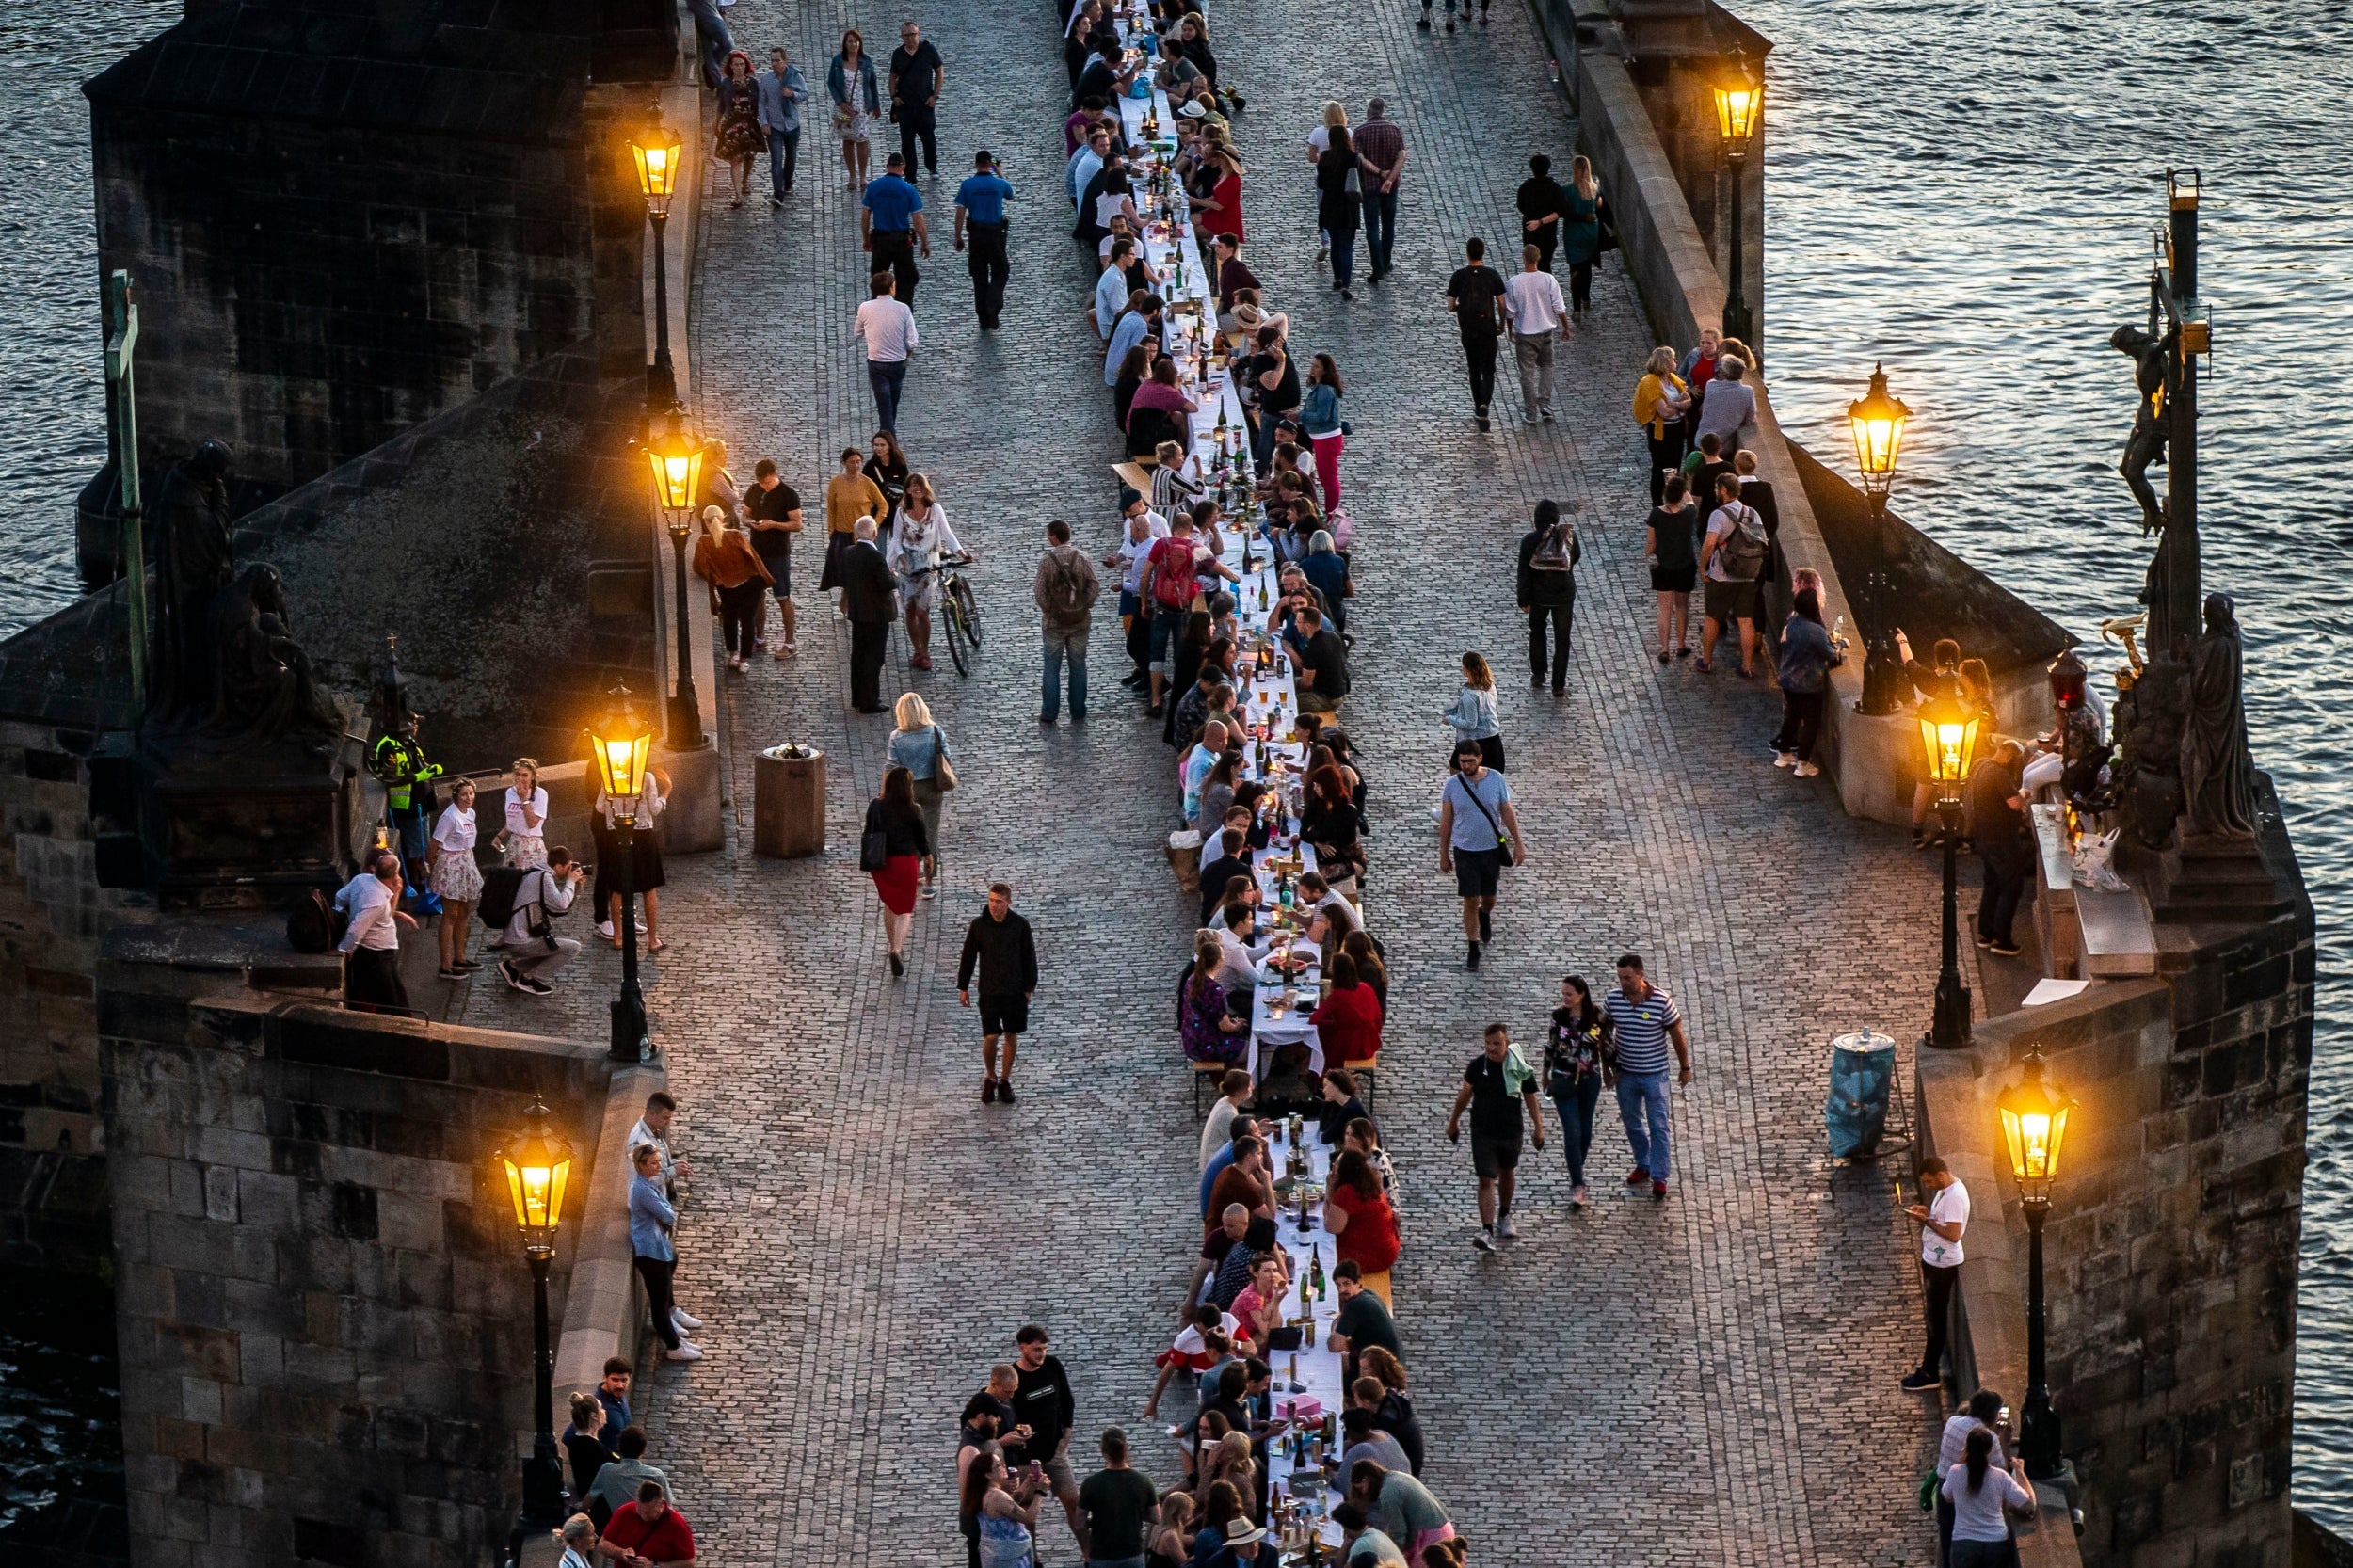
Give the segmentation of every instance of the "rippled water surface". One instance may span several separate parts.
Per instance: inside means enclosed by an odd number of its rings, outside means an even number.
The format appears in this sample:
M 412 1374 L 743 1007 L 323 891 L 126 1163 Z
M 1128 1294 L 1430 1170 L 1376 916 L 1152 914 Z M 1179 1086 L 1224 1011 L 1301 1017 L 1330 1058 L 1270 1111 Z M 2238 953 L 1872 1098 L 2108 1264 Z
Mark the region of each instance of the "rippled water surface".
M 2353 1533 L 2353 1096 L 2345 995 L 2349 786 L 2342 715 L 2353 693 L 2341 596 L 2323 593 L 2353 549 L 2353 496 L 2333 506 L 2336 406 L 2353 360 L 2343 327 L 2353 299 L 2353 149 L 2340 114 L 2353 72 L 2353 7 L 2341 0 L 2276 8 L 2035 0 L 1963 5 L 1882 0 L 1730 0 L 1736 11 L 1777 42 L 1769 65 L 1767 360 L 1781 418 L 1824 459 L 1852 468 L 1841 416 L 1878 359 L 1916 416 L 1896 500 L 1901 513 L 2089 639 L 2101 616 L 2131 613 L 2146 559 L 2136 504 L 2111 471 L 2133 416 L 2128 362 L 2104 343 L 2113 327 L 2144 312 L 2151 231 L 2165 220 L 2164 169 L 2196 166 L 2204 175 L 2202 289 L 2216 308 L 2214 376 L 2201 389 L 2201 512 L 2207 588 L 2233 593 L 2249 638 L 2249 716 L 2258 761 L 2276 778 L 2320 919 L 2322 983 L 2311 1112 L 2300 1316 L 2296 1496 L 2342 1532 Z
M 1842 410 L 1877 358 L 1918 417 L 1907 449 L 1898 508 L 2086 636 L 2099 616 L 2130 612 L 2145 558 L 2134 505 L 2109 470 L 2131 421 L 2129 368 L 2104 339 L 2143 307 L 2150 230 L 2162 220 L 2164 168 L 2199 166 L 2206 181 L 2204 285 L 2217 314 L 2213 380 L 2203 391 L 2203 513 L 2208 584 L 2235 593 L 2251 641 L 2250 710 L 2258 759 L 2278 779 L 2321 919 L 2324 983 L 2343 972 L 2346 940 L 2346 746 L 2328 713 L 2353 699 L 2341 604 L 2320 593 L 2353 551 L 2353 487 L 2341 507 L 2327 504 L 2352 357 L 2340 325 L 2353 297 L 2353 148 L 2339 116 L 2353 71 L 2353 5 L 2338 0 L 2274 9 L 2050 0 L 1963 5 L 1873 0 L 1737 0 L 1739 12 L 1777 42 L 1769 67 L 1768 357 L 1782 418 L 1825 459 L 1843 461 Z M 71 501 L 104 452 L 83 79 L 178 13 L 160 0 L 20 0 L 0 8 L 0 126 L 15 177 L 0 212 L 0 311 L 8 354 L 0 396 L 0 634 L 47 614 L 73 593 Z M 2353 1530 L 2353 1081 L 2343 1059 L 2349 1017 L 2342 990 L 2324 984 L 2312 1110 L 2300 1331 L 2297 1496 L 2342 1530 Z

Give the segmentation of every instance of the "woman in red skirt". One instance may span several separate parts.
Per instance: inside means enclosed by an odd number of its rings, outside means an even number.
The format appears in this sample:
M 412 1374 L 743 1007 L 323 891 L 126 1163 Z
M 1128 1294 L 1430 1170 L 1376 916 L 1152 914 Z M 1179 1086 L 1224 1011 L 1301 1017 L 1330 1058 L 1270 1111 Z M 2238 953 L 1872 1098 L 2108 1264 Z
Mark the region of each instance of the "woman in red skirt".
M 887 768 L 878 796 L 870 803 L 863 832 L 881 835 L 886 858 L 882 869 L 870 872 L 884 908 L 889 965 L 894 979 L 904 974 L 904 951 L 917 900 L 921 874 L 931 870 L 932 856 L 920 809 L 915 803 L 910 772 L 903 766 Z

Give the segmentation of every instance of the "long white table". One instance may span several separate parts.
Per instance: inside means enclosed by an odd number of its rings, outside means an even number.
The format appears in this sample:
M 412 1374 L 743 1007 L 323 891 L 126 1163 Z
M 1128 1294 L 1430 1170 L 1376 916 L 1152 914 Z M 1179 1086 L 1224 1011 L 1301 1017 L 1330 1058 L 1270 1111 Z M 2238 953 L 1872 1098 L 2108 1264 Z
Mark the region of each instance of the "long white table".
M 1312 1124 L 1307 1124 L 1299 1147 L 1309 1163 L 1318 1198 L 1306 1207 L 1312 1228 L 1302 1233 L 1295 1203 L 1277 1221 L 1281 1240 L 1297 1263 L 1285 1306 L 1286 1320 L 1305 1320 L 1305 1341 L 1298 1352 L 1279 1352 L 1267 1357 L 1273 1371 L 1273 1414 L 1278 1422 L 1292 1414 L 1293 1401 L 1311 1401 L 1312 1419 L 1321 1421 L 1322 1413 L 1332 1413 L 1337 1450 L 1346 1440 L 1337 1432 L 1337 1414 L 1346 1405 L 1344 1359 L 1323 1344 L 1338 1307 L 1330 1274 L 1337 1264 L 1334 1238 L 1322 1228 L 1321 1193 L 1328 1180 L 1332 1152 L 1322 1147 Z M 1298 1496 L 1306 1506 L 1310 1523 L 1326 1545 L 1338 1546 L 1341 1529 L 1328 1519 L 1330 1508 L 1343 1499 L 1343 1491 L 1326 1486 L 1321 1469 L 1295 1464 L 1286 1428 L 1270 1438 L 1267 1464 L 1271 1512 L 1287 1496 Z M 1289 1164 L 1291 1151 L 1288 1123 L 1276 1128 L 1270 1140 L 1271 1167 L 1279 1174 Z M 1329 1300 L 1312 1301 L 1306 1297 L 1311 1257 L 1321 1262 Z M 1310 1453 L 1322 1453 L 1320 1440 Z

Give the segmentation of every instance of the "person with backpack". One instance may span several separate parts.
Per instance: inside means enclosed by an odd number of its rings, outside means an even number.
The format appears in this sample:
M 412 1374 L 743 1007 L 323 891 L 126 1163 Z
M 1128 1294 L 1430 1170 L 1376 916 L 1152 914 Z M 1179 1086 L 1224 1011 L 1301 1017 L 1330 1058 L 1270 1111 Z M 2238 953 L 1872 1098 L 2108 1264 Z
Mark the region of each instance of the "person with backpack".
M 1758 581 L 1768 557 L 1768 538 L 1761 515 L 1740 501 L 1739 482 L 1734 474 L 1726 473 L 1718 476 L 1716 487 L 1717 508 L 1711 515 L 1698 558 L 1705 583 L 1699 672 L 1710 674 L 1717 642 L 1728 623 L 1737 621 L 1743 678 L 1756 676 Z
M 1562 519 L 1557 503 L 1546 498 L 1536 505 L 1530 531 L 1519 542 L 1516 602 L 1529 618 L 1529 645 L 1532 687 L 1544 687 L 1549 663 L 1551 689 L 1556 696 L 1564 694 L 1576 595 L 1575 568 L 1582 553 L 1573 520 Z
M 1465 264 L 1451 275 L 1447 291 L 1449 311 L 1455 314 L 1465 358 L 1478 430 L 1489 431 L 1497 349 L 1502 327 L 1501 304 L 1506 285 L 1498 274 L 1484 264 L 1485 247 L 1482 239 L 1473 236 L 1465 242 Z
M 1152 617 L 1148 647 L 1150 676 L 1148 717 L 1161 718 L 1167 680 L 1175 644 L 1180 636 L 1199 589 L 1198 574 L 1204 566 L 1213 575 L 1238 583 L 1238 574 L 1218 558 L 1197 556 L 1193 517 L 1181 511 L 1170 520 L 1170 536 L 1154 542 L 1144 565 L 1143 601 Z
M 1100 595 L 1100 582 L 1092 560 L 1070 544 L 1071 529 L 1066 521 L 1057 519 L 1048 524 L 1048 544 L 1041 558 L 1032 584 L 1033 600 L 1040 610 L 1044 670 L 1040 723 L 1050 726 L 1059 722 L 1064 669 L 1067 664 L 1070 712 L 1074 725 L 1086 719 L 1087 678 L 1086 659 L 1093 607 Z
M 1454 767 L 1442 792 L 1438 826 L 1440 872 L 1454 872 L 1463 906 L 1463 923 L 1468 948 L 1467 969 L 1479 969 L 1482 944 L 1492 940 L 1492 917 L 1503 867 L 1525 863 L 1525 847 L 1506 776 L 1487 768 L 1478 742 L 1461 740 L 1455 747 Z
M 498 968 L 511 988 L 540 998 L 553 993 L 552 979 L 582 952 L 581 940 L 553 934 L 550 917 L 568 911 L 584 876 L 584 870 L 573 863 L 568 850 L 558 846 L 549 849 L 546 865 L 523 871 L 514 888 L 509 910 L 504 917 L 504 954 Z M 504 890 L 486 886 L 482 912 L 487 922 L 499 913 L 491 893 Z

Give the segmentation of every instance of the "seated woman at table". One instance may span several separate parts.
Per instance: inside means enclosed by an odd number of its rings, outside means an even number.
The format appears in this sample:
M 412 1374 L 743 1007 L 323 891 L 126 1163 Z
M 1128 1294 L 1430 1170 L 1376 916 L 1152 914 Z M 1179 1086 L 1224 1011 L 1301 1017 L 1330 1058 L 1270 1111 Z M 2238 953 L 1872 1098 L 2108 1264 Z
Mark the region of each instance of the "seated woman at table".
M 1319 1139 L 1327 1149 L 1341 1148 L 1349 1123 L 1369 1113 L 1358 1096 L 1358 1081 L 1353 1074 L 1344 1067 L 1333 1065 L 1321 1075 L 1320 1088 L 1321 1099 L 1316 1113 Z
M 1333 988 L 1308 1017 L 1319 1032 L 1326 1063 L 1335 1065 L 1375 1059 L 1381 1047 L 1383 1018 L 1380 1002 L 1370 987 L 1362 984 L 1354 964 L 1344 952 L 1334 952 L 1324 965 Z
M 1238 747 L 1229 747 L 1214 764 L 1202 784 L 1199 811 L 1192 826 L 1203 835 L 1205 843 L 1212 831 L 1221 831 L 1225 810 L 1232 803 L 1242 767 L 1242 754 Z
M 1254 851 L 1262 851 L 1268 847 L 1271 839 L 1273 815 L 1280 803 L 1279 797 L 1262 780 L 1247 779 L 1236 787 L 1235 805 L 1250 809 L 1252 816 L 1247 846 Z
M 1215 977 L 1225 955 L 1222 942 L 1214 935 L 1204 932 L 1197 940 L 1193 966 L 1182 984 L 1179 1005 L 1180 1039 L 1186 1057 L 1193 1062 L 1236 1064 L 1247 1053 L 1249 1022 L 1232 1016 L 1225 991 Z
M 1172 440 L 1160 441 L 1155 449 L 1150 497 L 1151 509 L 1168 519 L 1180 507 L 1191 509 L 1198 504 L 1205 490 L 1198 459 L 1190 455 L 1190 443 Z M 1201 530 L 1201 520 L 1195 517 L 1196 537 Z
M 1193 1537 L 1193 1556 L 1187 1560 L 1195 1568 L 1232 1558 L 1225 1547 L 1226 1523 L 1234 1519 L 1244 1517 L 1248 1511 L 1246 1498 L 1229 1480 L 1201 1485 L 1198 1492 L 1202 1501 L 1199 1528 Z
M 1327 761 L 1308 774 L 1303 815 L 1303 836 L 1315 851 L 1319 871 L 1328 889 L 1344 899 L 1353 895 L 1367 867 L 1362 837 L 1362 818 L 1350 796 L 1346 776 L 1338 767 Z
M 1134 345 L 1121 361 L 1113 385 L 1115 419 L 1122 431 L 1126 430 L 1133 402 L 1147 376 L 1156 346 L 1149 339 Z
M 1241 1325 L 1236 1333 L 1237 1345 L 1262 1358 L 1267 1354 L 1270 1335 L 1284 1324 L 1286 1301 L 1290 1282 L 1280 1254 L 1272 1253 L 1255 1259 L 1251 1267 L 1251 1283 L 1235 1301 L 1232 1311 Z
M 1335 1238 L 1336 1261 L 1353 1261 L 1359 1267 L 1361 1282 L 1387 1303 L 1390 1299 L 1388 1272 L 1401 1254 L 1401 1242 L 1394 1208 L 1369 1161 L 1360 1153 L 1345 1149 L 1334 1162 L 1323 1212 L 1323 1225 Z
M 1193 1502 L 1189 1495 L 1176 1490 L 1162 1494 L 1160 1504 L 1160 1520 L 1148 1529 L 1145 1568 L 1182 1568 L 1190 1555 L 1193 1533 Z
M 1343 1135 L 1343 1149 L 1363 1155 L 1378 1175 L 1384 1191 L 1395 1207 L 1398 1187 L 1393 1161 L 1381 1145 L 1377 1125 L 1369 1115 L 1351 1121 Z
M 1385 963 L 1376 951 L 1374 940 L 1368 932 L 1359 929 L 1350 933 L 1341 944 L 1341 950 L 1355 962 L 1360 980 L 1373 989 L 1383 1007 L 1385 1018 L 1388 995 L 1388 976 Z
M 1243 165 L 1225 130 L 1213 126 L 1204 134 L 1207 148 L 1188 186 L 1196 242 L 1205 248 L 1216 234 L 1230 233 L 1241 239 L 1246 237 L 1243 206 Z
M 1125 427 L 1128 437 L 1127 451 L 1130 457 L 1152 456 L 1166 443 L 1189 449 L 1193 440 L 1190 419 L 1200 407 L 1180 386 L 1177 360 L 1163 354 L 1153 360 L 1149 376 L 1131 399 Z
M 1245 1512 L 1257 1518 L 1256 1499 L 1258 1494 L 1257 1470 L 1252 1456 L 1252 1443 L 1248 1432 L 1234 1430 L 1222 1437 L 1213 1448 L 1205 1449 L 1197 1464 L 1200 1483 L 1212 1488 L 1221 1485 L 1230 1486 L 1241 1502 Z M 1221 1560 L 1221 1553 L 1207 1560 L 1213 1564 Z
M 1357 1360 L 1363 1376 L 1374 1379 L 1382 1385 L 1375 1410 L 1375 1425 L 1390 1432 L 1406 1451 L 1415 1473 L 1418 1476 L 1424 1462 L 1423 1434 L 1407 1388 L 1406 1371 L 1399 1358 L 1382 1346 L 1367 1346 Z

